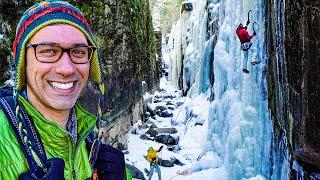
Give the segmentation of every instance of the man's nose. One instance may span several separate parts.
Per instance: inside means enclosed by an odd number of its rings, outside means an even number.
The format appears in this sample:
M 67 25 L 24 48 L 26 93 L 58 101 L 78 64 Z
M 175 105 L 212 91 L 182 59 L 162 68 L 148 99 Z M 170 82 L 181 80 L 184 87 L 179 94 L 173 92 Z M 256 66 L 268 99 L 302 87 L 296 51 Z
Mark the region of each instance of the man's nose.
M 61 57 L 56 63 L 57 63 L 55 68 L 55 72 L 64 76 L 68 76 L 73 74 L 75 70 L 74 64 L 71 60 L 70 56 L 69 56 L 68 52 L 63 52 L 62 56 Z

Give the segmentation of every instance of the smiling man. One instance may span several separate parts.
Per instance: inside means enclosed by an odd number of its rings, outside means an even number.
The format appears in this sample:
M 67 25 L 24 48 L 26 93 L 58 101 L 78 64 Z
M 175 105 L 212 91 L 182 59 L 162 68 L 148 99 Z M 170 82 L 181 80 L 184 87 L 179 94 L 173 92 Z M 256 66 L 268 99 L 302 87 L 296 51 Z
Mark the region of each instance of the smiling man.
M 98 58 L 97 47 L 88 23 L 80 11 L 67 2 L 48 0 L 37 4 L 28 9 L 23 15 L 18 25 L 13 46 L 13 51 L 16 67 L 16 82 L 12 92 L 0 98 L 0 179 L 41 179 L 45 180 L 58 179 L 90 179 L 98 175 L 99 179 L 125 179 L 126 172 L 122 152 L 108 145 L 100 143 L 93 131 L 97 118 L 82 108 L 77 102 L 89 79 L 99 84 L 101 93 L 104 90 L 101 78 L 100 62 Z
M 47 119 L 57 122 L 61 127 L 66 128 L 66 124 L 68 119 L 70 109 L 74 106 L 80 94 L 86 85 L 89 77 L 90 61 L 95 50 L 95 46 L 89 46 L 85 36 L 80 30 L 70 25 L 62 24 L 57 24 L 44 27 L 40 30 L 31 38 L 27 44 L 26 56 L 27 64 L 26 62 L 27 95 L 30 103 Z

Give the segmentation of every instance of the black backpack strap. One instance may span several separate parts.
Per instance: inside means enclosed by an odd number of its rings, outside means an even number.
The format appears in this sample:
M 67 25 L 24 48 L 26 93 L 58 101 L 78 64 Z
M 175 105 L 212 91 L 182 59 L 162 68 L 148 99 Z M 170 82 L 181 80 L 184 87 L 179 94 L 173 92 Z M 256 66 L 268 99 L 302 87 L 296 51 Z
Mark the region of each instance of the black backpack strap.
M 13 95 L 13 87 L 9 86 L 6 85 L 6 86 L 1 87 L 0 90 L 0 97 L 14 96 Z
M 93 165 L 95 164 L 98 154 L 99 149 L 100 147 L 101 141 L 97 139 L 98 135 L 94 130 L 91 130 L 88 136 L 87 136 L 85 140 L 86 142 L 86 146 L 89 153 L 89 161 L 91 165 L 93 171 Z
M 14 132 L 22 151 L 24 154 L 30 169 L 30 174 L 35 178 L 43 176 L 46 171 L 45 165 L 46 157 L 43 145 L 38 133 L 35 128 L 35 126 L 28 116 L 23 106 L 21 105 L 19 106 L 20 110 L 20 119 L 16 118 L 15 111 L 14 100 L 12 96 L 5 97 L 0 97 L 0 108 L 2 109 L 6 116 L 10 125 Z
M 101 162 L 100 158 L 107 158 L 108 162 L 103 161 L 105 166 L 103 167 L 104 171 L 103 176 L 98 178 L 107 179 L 125 179 L 125 165 L 124 154 L 119 150 L 115 148 L 108 144 L 103 144 L 98 138 L 98 137 L 97 133 L 93 130 L 92 130 L 87 137 L 86 140 L 87 149 L 90 155 L 89 156 L 89 160 L 92 166 L 92 167 L 97 166 L 101 166 L 98 164 L 94 164 Z M 104 155 L 107 157 L 99 157 L 102 156 Z M 93 172 L 95 170 L 92 168 Z M 99 149 L 101 149 L 100 151 L 99 153 Z

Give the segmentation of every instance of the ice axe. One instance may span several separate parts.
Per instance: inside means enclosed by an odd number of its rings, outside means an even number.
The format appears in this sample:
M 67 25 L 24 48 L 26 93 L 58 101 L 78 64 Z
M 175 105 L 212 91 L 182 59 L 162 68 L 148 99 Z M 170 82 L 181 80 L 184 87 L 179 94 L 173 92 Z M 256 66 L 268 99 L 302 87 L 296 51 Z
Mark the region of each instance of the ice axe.
M 257 24 L 255 21 L 253 24 L 253 31 L 255 31 L 255 24 Z
M 248 15 L 247 26 L 248 26 L 250 22 L 250 13 L 253 11 L 251 10 L 248 11 Z
M 253 25 L 253 31 L 256 32 L 255 25 L 256 24 L 258 23 L 254 22 Z

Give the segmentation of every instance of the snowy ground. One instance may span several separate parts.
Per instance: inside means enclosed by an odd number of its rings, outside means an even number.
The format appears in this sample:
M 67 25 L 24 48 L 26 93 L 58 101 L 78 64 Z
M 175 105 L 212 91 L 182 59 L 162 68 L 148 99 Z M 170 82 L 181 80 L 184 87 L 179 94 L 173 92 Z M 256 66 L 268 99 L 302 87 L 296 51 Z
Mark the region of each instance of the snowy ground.
M 152 97 L 154 101 L 156 96 L 159 97 L 171 96 L 174 98 L 163 98 L 161 102 L 149 104 L 152 106 L 165 105 L 169 100 L 173 103 L 182 102 L 177 104 L 183 104 L 170 111 L 173 113 L 173 117 L 163 118 L 156 115 L 156 119 L 149 118 L 149 120 L 155 123 L 159 127 L 173 127 L 177 129 L 178 133 L 174 135 L 179 136 L 179 145 L 181 150 L 177 152 L 168 151 L 165 144 L 162 151 L 157 155 L 163 159 L 170 159 L 170 157 L 175 157 L 186 165 L 183 166 L 165 167 L 160 166 L 162 175 L 162 179 L 166 180 L 171 178 L 176 180 L 181 179 L 218 179 L 220 180 L 227 179 L 225 169 L 222 167 L 214 169 L 208 169 L 202 166 L 202 171 L 193 173 L 186 176 L 177 175 L 177 171 L 183 170 L 187 168 L 198 166 L 203 163 L 205 167 L 206 163 L 216 167 L 221 166 L 221 161 L 218 156 L 211 152 L 206 153 L 198 162 L 197 157 L 202 153 L 206 142 L 207 142 L 208 118 L 208 113 L 210 106 L 210 102 L 207 100 L 209 96 L 205 94 L 201 94 L 190 99 L 190 98 L 181 96 L 181 92 L 172 88 L 167 81 L 163 78 L 160 83 L 160 87 L 161 91 L 151 95 L 146 95 Z M 138 138 L 149 129 L 137 129 L 138 134 L 130 134 L 129 139 L 128 148 L 129 154 L 125 154 L 126 162 L 135 166 L 142 171 L 146 168 L 149 169 L 149 164 L 144 157 L 147 153 L 148 146 L 151 146 L 158 149 L 163 144 L 150 140 L 143 140 Z M 154 172 L 152 179 L 158 179 L 157 174 Z M 194 125 L 197 123 L 203 123 L 203 125 Z M 177 125 L 172 126 L 172 122 Z

